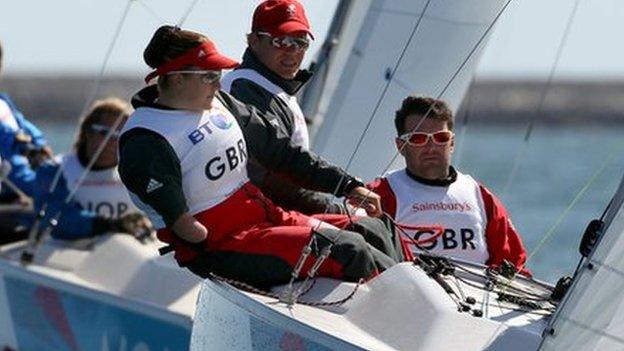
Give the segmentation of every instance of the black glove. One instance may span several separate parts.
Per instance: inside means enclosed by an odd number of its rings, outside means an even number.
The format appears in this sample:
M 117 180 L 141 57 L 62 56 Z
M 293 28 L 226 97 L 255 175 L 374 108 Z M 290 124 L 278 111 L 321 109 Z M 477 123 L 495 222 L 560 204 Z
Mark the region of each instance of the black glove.
M 51 159 L 53 155 L 52 150 L 48 147 L 41 147 L 43 148 L 36 147 L 32 147 L 27 150 L 25 155 L 28 159 L 30 164 L 33 169 L 37 168 L 45 162 Z

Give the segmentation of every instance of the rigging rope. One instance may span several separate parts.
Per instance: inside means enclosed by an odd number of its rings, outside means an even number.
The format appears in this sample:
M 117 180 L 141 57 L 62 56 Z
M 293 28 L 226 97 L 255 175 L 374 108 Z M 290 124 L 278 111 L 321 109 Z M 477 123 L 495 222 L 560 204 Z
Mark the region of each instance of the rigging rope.
M 551 67 L 548 78 L 541 91 L 539 97 L 540 97 L 535 114 L 535 118 L 541 113 L 546 99 L 546 96 L 550 88 L 566 43 L 575 17 L 580 0 L 575 0 L 573 8 L 568 18 L 565 29 L 557 50 L 553 64 Z M 510 173 L 501 192 L 501 197 L 506 198 L 519 168 L 519 165 L 525 154 L 534 128 L 534 119 L 531 119 L 528 126 L 521 146 L 513 161 Z
M 361 135 L 356 144 L 355 148 L 346 165 L 345 170 L 349 169 L 358 150 L 363 142 L 364 138 L 370 127 L 383 101 L 401 63 L 417 31 L 428 8 L 430 4 L 431 0 L 427 0 L 427 1 L 410 34 L 407 41 L 402 50 L 384 87 L 381 94 L 378 99 L 370 117 Z
M 155 11 L 146 4 L 144 0 L 136 0 L 138 4 L 139 4 L 150 14 L 155 18 L 157 19 L 157 22 L 161 23 L 165 23 L 168 22 Z
M 618 147 L 614 149 L 610 155 L 605 160 L 602 164 L 591 176 L 586 183 L 576 195 L 569 205 L 564 210 L 546 233 L 542 237 L 542 238 L 528 257 L 525 263 L 525 267 L 529 260 L 542 248 L 545 243 L 556 231 L 556 230 L 562 222 L 579 200 L 598 177 L 622 150 L 624 146 L 622 142 Z
M 437 94 L 436 99 L 440 99 L 446 92 L 455 79 L 461 72 L 470 59 L 474 54 L 490 32 L 493 27 L 498 21 L 501 16 L 513 0 L 508 0 L 501 8 L 495 17 L 489 25 L 463 61 L 453 74 L 439 94 Z M 408 143 L 404 143 L 400 149 L 396 151 L 390 161 L 380 174 L 385 174 L 389 169 Z M 412 130 L 411 132 L 416 131 L 428 116 L 433 109 L 433 104 Z
M 200 1 L 198 0 L 193 0 L 189 6 L 187 10 L 184 14 L 179 20 L 177 24 L 177 27 L 181 27 L 186 21 L 196 5 Z
M 279 300 L 281 300 L 282 294 L 279 294 L 263 290 L 243 282 L 228 278 L 222 277 L 213 273 L 210 273 L 210 279 L 225 283 L 239 289 L 259 295 Z M 326 307 L 339 305 L 343 304 L 352 298 L 360 287 L 364 282 L 363 280 L 359 280 L 349 294 L 343 298 L 332 301 L 305 301 L 301 300 L 297 302 L 300 304 L 316 307 Z M 300 296 L 301 296 L 310 291 L 314 284 L 314 280 L 313 283 L 308 286 Z M 306 285 L 304 281 L 301 285 L 302 286 Z
M 114 32 L 112 40 L 108 48 L 106 53 L 98 75 L 95 82 L 94 86 L 81 111 L 80 116 L 85 115 L 89 108 L 91 104 L 95 99 L 99 91 L 104 74 L 113 50 L 116 44 L 128 15 L 133 2 L 135 2 L 138 0 L 128 0 L 128 1 L 116 28 Z
M 461 129 L 460 133 L 457 144 L 455 148 L 455 161 L 454 163 L 458 169 L 460 168 L 462 159 L 466 134 L 469 120 L 472 110 L 472 103 L 474 92 L 473 92 L 476 80 L 474 77 L 469 85 L 465 107 L 463 115 Z
M 63 169 L 62 162 L 55 173 L 43 203 L 29 231 L 28 239 L 28 243 L 22 255 L 22 262 L 24 263 L 33 258 L 34 252 L 38 241 L 41 237 L 39 228 L 41 221 L 45 218 L 48 205 L 52 195 L 57 188 Z M 114 33 L 104 58 L 102 65 L 91 93 L 81 111 L 80 116 L 84 116 L 98 93 L 105 70 L 113 50 L 119 38 L 121 31 L 126 20 L 133 2 L 138 0 L 128 0 Z M 94 159 L 100 154 L 108 140 L 114 131 L 112 128 L 98 147 L 99 152 L 96 153 Z M 55 216 L 49 221 L 49 225 L 54 225 L 53 222 Z M 48 226 L 41 228 L 41 231 L 46 231 Z M 88 172 L 91 167 L 87 167 L 83 172 Z
M 22 264 L 27 264 L 31 263 L 39 243 L 49 235 L 50 235 L 62 215 L 65 208 L 71 201 L 86 177 L 107 145 L 108 142 L 123 120 L 123 112 L 117 116 L 117 117 L 107 133 L 92 156 L 73 187 L 64 200 L 60 208 L 56 212 L 48 221 L 47 226 L 43 227 L 40 232 L 37 230 L 40 223 L 36 221 L 30 231 L 27 245 L 23 251 L 21 257 Z M 40 212 L 37 216 L 37 221 L 42 220 L 45 216 L 45 209 L 48 207 L 46 202 L 42 207 Z M 62 164 L 59 164 L 59 170 L 62 170 Z M 54 190 L 49 192 L 50 196 Z

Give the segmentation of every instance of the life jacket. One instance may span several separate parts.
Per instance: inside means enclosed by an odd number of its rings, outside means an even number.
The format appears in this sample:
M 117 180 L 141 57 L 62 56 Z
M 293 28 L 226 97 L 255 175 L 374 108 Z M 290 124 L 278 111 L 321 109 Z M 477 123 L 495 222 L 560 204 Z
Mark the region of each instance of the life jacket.
M 122 134 L 135 128 L 147 129 L 160 135 L 170 144 L 180 161 L 182 177 L 182 186 L 189 213 L 206 226 L 209 232 L 208 240 L 199 245 L 193 245 L 180 238 L 165 226 L 164 222 L 154 209 L 144 203 L 135 195 L 131 194 L 132 199 L 148 216 L 157 229 L 158 239 L 172 246 L 177 261 L 182 265 L 191 260 L 200 252 L 210 248 L 210 243 L 224 239 L 227 234 L 258 223 L 267 221 L 267 214 L 276 208 L 253 185 L 249 184 L 246 165 L 248 156 L 244 137 L 236 119 L 218 98 L 214 98 L 212 109 L 199 113 L 177 110 L 167 110 L 150 107 L 141 107 L 135 110 L 122 130 Z
M 487 224 L 487 217 L 484 204 L 479 185 L 472 177 L 458 172 L 456 181 L 447 186 L 434 186 L 422 184 L 411 179 L 404 169 L 389 172 L 385 177 L 396 198 L 396 207 L 395 220 L 400 223 L 419 225 L 439 225 L 445 228 L 444 233 L 436 240 L 422 246 L 432 252 L 485 264 L 489 257 L 485 232 Z M 408 235 L 413 236 L 415 240 L 422 240 L 434 235 L 433 231 L 408 231 Z

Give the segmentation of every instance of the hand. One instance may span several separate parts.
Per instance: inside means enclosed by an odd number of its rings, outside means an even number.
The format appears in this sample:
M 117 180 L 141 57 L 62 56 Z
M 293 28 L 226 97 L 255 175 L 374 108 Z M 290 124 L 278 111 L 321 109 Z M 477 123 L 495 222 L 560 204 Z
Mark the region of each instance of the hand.
M 357 208 L 363 208 L 369 216 L 375 217 L 379 217 L 383 214 L 381 206 L 381 199 L 379 195 L 372 191 L 362 186 L 358 186 L 351 191 L 348 196 L 348 200 L 349 204 Z
M 48 159 L 49 159 L 53 158 L 54 154 L 53 150 L 48 146 L 43 146 L 41 150 L 42 154 Z
M 149 220 L 145 215 L 141 213 L 136 212 L 134 213 L 130 213 L 123 216 L 116 221 L 117 230 L 121 232 L 127 233 L 131 235 L 141 242 L 143 242 L 154 237 L 152 235 L 155 231 L 152 224 Z
M 32 168 L 36 168 L 46 161 L 53 157 L 53 153 L 51 147 L 46 146 L 42 148 L 34 148 L 27 151 L 26 155 Z
M 208 234 L 208 229 L 188 213 L 184 213 L 176 220 L 171 228 L 176 235 L 185 240 L 191 243 L 199 243 L 203 241 L 207 238 Z

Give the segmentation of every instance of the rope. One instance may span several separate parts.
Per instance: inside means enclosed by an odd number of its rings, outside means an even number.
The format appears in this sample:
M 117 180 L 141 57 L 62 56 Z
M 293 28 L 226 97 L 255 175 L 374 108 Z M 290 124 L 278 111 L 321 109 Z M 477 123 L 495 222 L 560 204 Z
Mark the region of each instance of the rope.
M 545 243 L 556 231 L 556 230 L 562 222 L 564 218 L 566 218 L 572 209 L 583 195 L 599 176 L 619 153 L 624 145 L 624 143 L 622 143 L 607 157 L 599 169 L 596 170 L 570 203 L 564 210 L 553 224 L 549 230 L 545 233 L 540 241 L 532 252 L 528 257 L 524 265 L 520 269 L 524 268 L 530 259 L 542 248 Z
M 456 70 L 442 90 L 436 97 L 436 99 L 440 99 L 446 92 L 452 83 L 459 74 L 487 36 L 509 5 L 514 0 L 508 0 L 502 7 L 488 27 L 468 54 L 464 60 Z M 396 151 L 394 155 L 381 173 L 382 174 L 386 173 L 403 150 L 408 143 L 404 143 L 401 148 Z M 432 111 L 434 106 L 432 105 L 411 131 L 412 132 L 416 131 Z
M 177 27 L 181 27 L 188 18 L 192 11 L 199 1 L 200 0 L 194 0 L 189 6 L 186 11 L 180 19 L 177 24 Z
M 49 197 L 47 202 L 42 205 L 41 209 L 37 215 L 37 219 L 31 228 L 28 239 L 28 243 L 22 253 L 21 258 L 22 264 L 28 264 L 32 262 L 36 250 L 42 239 L 50 235 L 62 215 L 66 205 L 70 203 L 77 191 L 97 160 L 115 131 L 123 120 L 123 112 L 117 118 L 92 156 L 89 162 L 83 171 L 72 189 L 64 199 L 63 204 L 51 218 L 48 222 L 48 225 L 39 232 L 38 229 L 40 222 L 46 215 L 47 206 L 49 201 Z M 56 177 L 62 169 L 62 165 L 59 165 L 59 169 L 55 175 L 54 186 L 59 183 Z M 50 186 L 49 196 L 55 191 Z
M 551 67 L 547 81 L 540 93 L 540 100 L 539 100 L 536 112 L 536 117 L 541 112 L 546 98 L 547 93 L 552 83 L 558 65 L 574 19 L 575 17 L 580 0 L 575 0 L 574 6 L 568 18 L 564 32 L 556 53 L 554 62 Z M 512 169 L 509 175 L 501 194 L 502 197 L 506 197 L 518 170 L 520 162 L 526 152 L 534 127 L 534 120 L 532 119 L 529 124 L 525 133 L 523 144 L 515 157 L 512 165 Z
M 139 4 L 149 13 L 160 23 L 165 23 L 168 22 L 155 11 L 151 8 L 142 0 L 136 0 L 138 4 Z
M 106 53 L 98 75 L 96 79 L 95 84 L 81 111 L 80 116 L 85 115 L 92 103 L 95 99 L 99 91 L 104 74 L 109 60 L 112 54 L 112 52 L 119 37 L 123 26 L 126 20 L 133 2 L 138 0 L 128 0 L 128 1 L 114 33 L 113 38 L 108 48 Z
M 418 18 L 409 36 L 389 77 L 380 96 L 377 101 L 372 113 L 357 143 L 354 151 L 350 157 L 345 168 L 348 170 L 352 163 L 356 154 L 362 143 L 366 134 L 368 131 L 385 97 L 395 75 L 403 59 L 405 54 L 415 35 L 430 4 L 431 0 L 428 0 Z
M 473 92 L 475 81 L 474 77 L 469 87 L 466 103 L 462 120 L 462 124 L 460 133 L 458 138 L 456 138 L 457 142 L 455 156 L 455 164 L 457 168 L 460 168 L 464 149 L 463 146 L 464 144 L 468 126 L 469 118 L 471 114 L 473 105 L 472 103 L 473 97 Z
M 42 236 L 38 237 L 41 221 L 45 217 L 49 201 L 59 182 L 63 169 L 62 163 L 59 166 L 48 189 L 45 200 L 42 205 L 29 231 L 28 241 L 28 245 L 22 253 L 22 263 L 27 263 L 32 260 L 37 242 Z M 82 109 L 80 116 L 85 115 L 91 104 L 97 95 L 99 91 L 104 73 L 114 47 L 118 40 L 124 24 L 128 16 L 132 3 L 138 0 L 128 0 L 114 33 L 106 53 L 94 86 Z M 95 154 L 99 156 L 114 129 L 110 129 L 109 133 L 98 147 L 99 152 Z M 91 168 L 85 168 L 86 173 Z M 50 224 L 54 225 L 51 219 Z
M 239 281 L 219 276 L 213 273 L 210 273 L 209 279 L 225 283 L 242 290 L 252 293 L 271 298 L 280 301 L 280 294 L 273 293 L 255 287 L 249 284 Z M 312 301 L 298 300 L 297 303 L 314 307 L 323 307 L 334 306 L 343 304 L 352 298 L 364 282 L 362 279 L 357 282 L 355 286 L 349 294 L 343 298 L 333 301 Z M 315 284 L 311 284 L 300 296 L 301 296 L 310 291 Z

